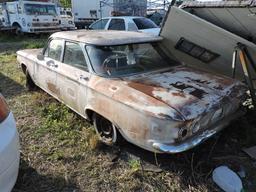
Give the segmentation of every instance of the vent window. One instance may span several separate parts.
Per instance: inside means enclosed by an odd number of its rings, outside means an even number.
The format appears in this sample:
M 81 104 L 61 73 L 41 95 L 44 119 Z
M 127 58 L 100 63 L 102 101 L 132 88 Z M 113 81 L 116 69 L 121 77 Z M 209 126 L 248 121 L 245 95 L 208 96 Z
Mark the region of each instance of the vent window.
M 195 43 L 189 41 L 184 38 L 181 38 L 178 42 L 175 47 L 176 49 L 185 53 L 195 58 L 200 60 L 205 63 L 208 63 L 212 61 L 218 57 L 220 56 L 220 55 L 209 50 L 200 46 L 195 44 Z

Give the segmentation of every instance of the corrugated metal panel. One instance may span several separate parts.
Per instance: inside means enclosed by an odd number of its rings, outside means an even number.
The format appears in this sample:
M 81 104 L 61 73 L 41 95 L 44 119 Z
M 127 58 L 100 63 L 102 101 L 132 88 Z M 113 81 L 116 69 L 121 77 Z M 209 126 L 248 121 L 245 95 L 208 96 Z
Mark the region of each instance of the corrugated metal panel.
M 214 24 L 229 31 L 238 35 L 250 41 L 256 42 L 256 33 L 255 35 L 256 27 L 256 1 L 254 0 L 252 1 L 232 1 L 210 2 L 205 3 L 201 2 L 195 2 L 185 3 L 181 5 L 181 8 L 193 14 Z
M 219 73 L 224 75 L 231 76 L 232 72 L 232 58 L 234 49 L 239 42 L 247 46 L 250 53 L 254 60 L 256 60 L 256 44 L 252 43 L 241 37 L 227 31 L 213 24 L 191 14 L 181 9 L 174 7 L 172 7 L 167 15 L 160 35 L 166 40 L 162 41 L 162 46 L 169 50 L 169 52 L 182 62 L 193 67 L 215 73 Z M 177 43 L 183 38 L 199 46 L 209 50 L 219 55 L 220 56 L 210 62 L 206 63 L 187 54 L 181 51 L 176 49 Z M 238 65 L 237 76 L 239 79 L 243 80 L 243 74 L 242 69 L 240 65 Z M 251 67 L 251 71 L 254 77 L 256 77 L 253 69 Z

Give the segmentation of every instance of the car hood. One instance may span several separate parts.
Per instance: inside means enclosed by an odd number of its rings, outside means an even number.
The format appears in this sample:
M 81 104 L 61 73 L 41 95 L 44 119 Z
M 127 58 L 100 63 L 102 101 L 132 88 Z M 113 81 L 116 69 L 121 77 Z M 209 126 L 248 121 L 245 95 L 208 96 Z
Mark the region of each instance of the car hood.
M 241 101 L 241 98 L 245 93 L 247 89 L 241 82 L 222 76 L 218 76 L 185 67 L 179 67 L 169 71 L 153 74 L 153 73 L 146 76 L 140 76 L 128 82 L 128 86 L 156 99 L 166 104 L 174 109 L 182 115 L 184 119 L 189 120 L 197 118 L 200 115 L 214 108 L 219 109 L 223 104 L 235 105 L 239 105 Z

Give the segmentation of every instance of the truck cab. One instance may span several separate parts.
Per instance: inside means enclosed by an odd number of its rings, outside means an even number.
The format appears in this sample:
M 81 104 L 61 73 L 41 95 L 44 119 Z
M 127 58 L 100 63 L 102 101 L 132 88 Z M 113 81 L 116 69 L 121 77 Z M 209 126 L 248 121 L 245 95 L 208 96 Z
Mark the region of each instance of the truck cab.
M 46 32 L 46 33 L 58 31 L 60 30 L 59 18 L 56 9 L 55 4 L 50 2 L 42 1 L 43 2 L 37 1 L 24 1 L 20 0 L 20 1 L 11 2 L 7 2 L 5 5 L 8 19 L 11 27 L 15 27 L 17 33 L 21 32 L 22 33 L 41 33 Z
M 8 17 L 6 10 L 6 5 L 4 3 L 0 3 L 0 28 L 1 30 L 9 26 L 9 22 Z

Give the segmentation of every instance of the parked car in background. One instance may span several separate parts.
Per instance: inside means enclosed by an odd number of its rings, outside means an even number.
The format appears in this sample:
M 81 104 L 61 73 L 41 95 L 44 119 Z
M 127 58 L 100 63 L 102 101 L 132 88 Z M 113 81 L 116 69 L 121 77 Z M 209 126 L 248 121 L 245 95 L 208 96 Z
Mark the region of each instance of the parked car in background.
M 160 31 L 160 28 L 152 21 L 151 20 L 144 17 L 143 17 L 123 16 L 121 17 L 109 17 L 103 18 L 95 22 L 89 26 L 89 29 L 94 30 L 114 30 L 133 31 L 139 31 L 152 34 L 155 35 L 159 35 Z
M 91 31 L 79 31 L 59 32 L 54 34 L 50 37 L 47 45 L 43 50 L 35 49 L 22 50 L 17 52 L 17 59 L 26 75 L 28 87 L 32 88 L 38 86 L 54 97 L 68 106 L 79 114 L 93 123 L 102 141 L 107 144 L 114 144 L 120 139 L 121 135 L 128 141 L 150 151 L 161 153 L 178 153 L 189 149 L 199 144 L 221 130 L 229 124 L 231 120 L 235 119 L 243 114 L 240 105 L 244 100 L 247 87 L 240 82 L 227 77 L 210 74 L 202 71 L 187 67 L 174 59 L 160 44 L 165 40 L 161 37 L 143 33 L 120 31 Z
M 15 184 L 18 175 L 19 165 L 20 154 L 19 151 L 19 139 L 14 118 L 7 105 L 3 96 L 0 93 L 0 191 L 3 192 L 10 192 Z
M 79 29 L 86 28 L 91 24 L 97 20 L 101 18 L 112 16 L 113 16 L 113 12 L 118 13 L 124 15 L 134 16 L 134 15 L 138 16 L 142 16 L 146 15 L 147 4 L 147 0 L 131 0 L 127 1 L 121 0 L 109 0 L 105 1 L 99 0 L 71 0 L 72 8 L 72 10 L 74 14 L 76 27 Z

